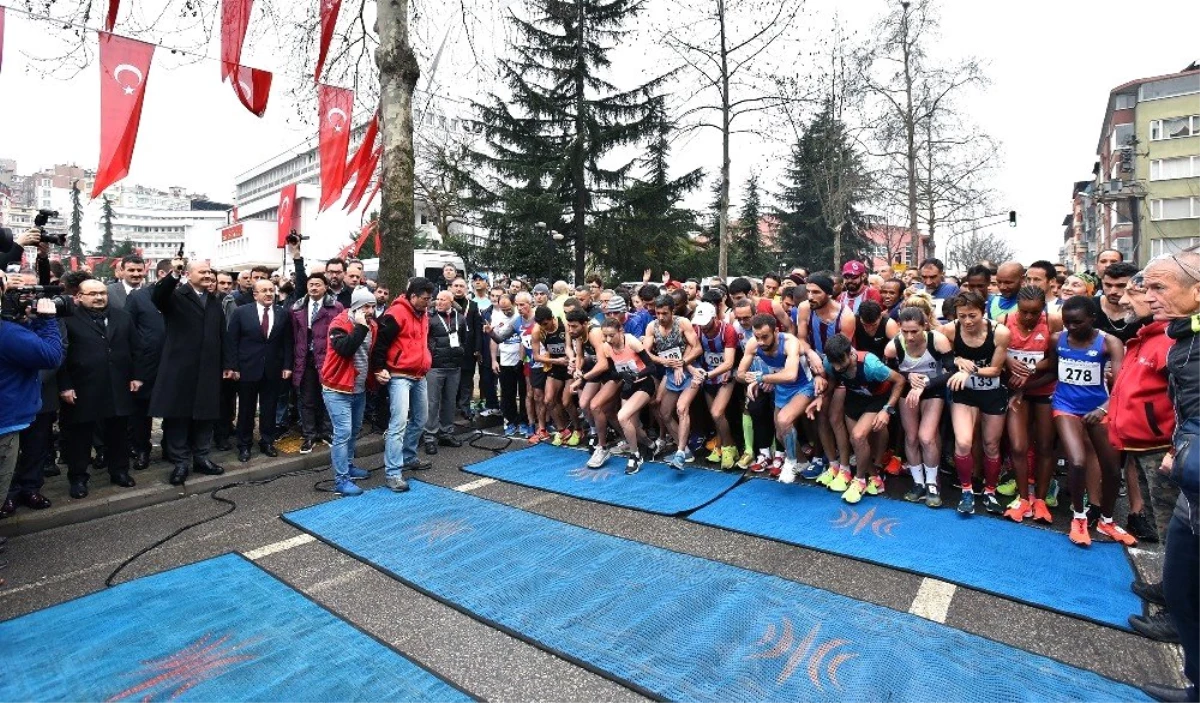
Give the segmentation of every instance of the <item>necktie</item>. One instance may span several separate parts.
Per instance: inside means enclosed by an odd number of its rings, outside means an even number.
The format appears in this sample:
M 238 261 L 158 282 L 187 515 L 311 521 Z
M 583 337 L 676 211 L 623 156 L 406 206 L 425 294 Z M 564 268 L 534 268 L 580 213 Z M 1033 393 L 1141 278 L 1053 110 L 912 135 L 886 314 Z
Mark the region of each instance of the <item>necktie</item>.
M 315 323 L 319 310 L 319 302 L 313 302 L 310 317 L 310 329 Z
M 270 323 L 269 316 L 269 308 L 263 306 L 263 312 L 261 324 L 261 328 L 264 338 L 268 337 Z

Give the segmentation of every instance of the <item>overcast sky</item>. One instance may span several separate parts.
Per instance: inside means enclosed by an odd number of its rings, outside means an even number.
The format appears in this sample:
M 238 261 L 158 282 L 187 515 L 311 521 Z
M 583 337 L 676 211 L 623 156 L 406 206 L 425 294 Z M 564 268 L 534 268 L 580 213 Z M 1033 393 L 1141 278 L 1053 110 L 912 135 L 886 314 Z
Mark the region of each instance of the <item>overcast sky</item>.
M 1012 231 L 1005 224 L 991 231 L 1011 238 L 1023 260 L 1057 255 L 1073 182 L 1089 178 L 1108 94 L 1113 87 L 1137 78 L 1176 72 L 1200 56 L 1195 28 L 1200 26 L 1200 3 L 1172 2 L 1169 7 L 1140 7 L 1113 0 L 1072 3 L 1018 0 L 1002 3 L 943 0 L 941 38 L 934 51 L 944 57 L 975 56 L 984 62 L 992 85 L 973 96 L 968 105 L 970 118 L 1003 144 L 1003 164 L 995 180 L 998 211 L 1018 210 L 1020 227 Z M 229 86 L 220 82 L 218 63 L 209 59 L 186 65 L 159 48 L 148 82 L 140 134 L 128 182 L 160 187 L 181 185 L 220 200 L 232 200 L 234 176 L 312 136 L 283 90 L 304 84 L 302 77 L 278 74 L 267 116 L 260 120 L 241 107 Z M 0 85 L 5 107 L 0 113 L 0 157 L 15 158 L 22 174 L 60 162 L 95 168 L 98 151 L 98 67 L 94 64 L 68 80 L 45 79 L 32 72 L 24 52 L 44 53 L 45 27 L 9 10 Z M 800 17 L 795 41 L 801 46 L 829 28 L 835 7 L 847 29 L 864 35 L 887 4 L 878 0 L 851 3 L 811 0 Z M 734 145 L 733 177 L 735 198 L 753 167 L 769 189 L 775 188 L 786 144 L 742 135 Z M 468 49 L 457 32 L 437 76 L 438 91 L 465 98 L 474 97 L 487 77 L 476 73 L 476 80 L 459 79 Z M 714 131 L 681 142 L 674 160 L 678 172 L 699 167 L 714 175 L 719 167 L 720 144 Z M 642 48 L 628 47 L 616 55 L 616 81 L 630 83 L 652 69 Z M 275 70 L 276 49 L 263 45 L 248 48 L 253 65 Z M 650 0 L 650 12 L 640 25 L 652 33 L 658 21 L 671 21 L 662 0 Z M 698 207 L 708 201 L 707 190 L 688 204 Z M 216 36 L 206 50 L 211 57 L 220 53 Z M 441 38 L 437 26 L 425 29 L 424 35 Z

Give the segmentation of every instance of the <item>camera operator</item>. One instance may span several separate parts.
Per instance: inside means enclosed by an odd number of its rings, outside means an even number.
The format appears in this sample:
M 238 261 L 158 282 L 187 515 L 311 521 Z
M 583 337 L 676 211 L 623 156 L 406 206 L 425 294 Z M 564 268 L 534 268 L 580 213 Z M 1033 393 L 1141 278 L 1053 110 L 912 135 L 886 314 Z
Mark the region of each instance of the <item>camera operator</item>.
M 22 234 L 13 238 L 13 245 L 6 251 L 0 250 L 0 273 L 6 271 L 11 264 L 19 264 L 22 260 L 25 247 L 38 246 L 41 242 L 41 230 L 37 228 L 31 228 Z
M 183 485 L 190 471 L 208 475 L 223 475 L 224 469 L 209 459 L 214 423 L 219 417 L 220 384 L 223 374 L 222 355 L 225 325 L 220 303 L 208 289 L 216 282 L 208 260 L 190 262 L 177 258 L 172 261 L 172 271 L 155 284 L 152 294 L 153 303 L 163 314 L 166 334 L 163 353 L 150 403 L 150 416 L 163 418 L 163 439 L 174 467 L 169 479 L 172 485 Z M 232 377 L 232 372 L 224 372 L 227 377 Z
M 76 299 L 76 313 L 63 321 L 67 332 L 66 358 L 58 373 L 59 396 L 61 400 L 70 496 L 78 500 L 88 495 L 88 470 L 93 434 L 100 433 L 107 451 L 107 466 L 112 484 L 132 488 L 136 482 L 129 474 L 128 421 L 133 409 L 132 393 L 140 389 L 142 382 L 133 378 L 134 348 L 134 326 L 127 311 L 109 305 L 107 288 L 100 280 L 90 279 L 81 283 Z
M 62 361 L 64 352 L 58 326 L 54 318 L 56 311 L 53 300 L 44 298 L 38 300 L 33 315 L 27 315 L 23 322 L 0 320 L 0 484 L 7 493 L 18 457 L 19 432 L 31 425 L 40 408 L 41 394 L 39 371 L 56 369 Z M 0 507 L 0 517 L 6 517 L 15 510 L 15 503 L 7 498 Z M 6 292 L 7 285 L 0 276 L 0 296 Z

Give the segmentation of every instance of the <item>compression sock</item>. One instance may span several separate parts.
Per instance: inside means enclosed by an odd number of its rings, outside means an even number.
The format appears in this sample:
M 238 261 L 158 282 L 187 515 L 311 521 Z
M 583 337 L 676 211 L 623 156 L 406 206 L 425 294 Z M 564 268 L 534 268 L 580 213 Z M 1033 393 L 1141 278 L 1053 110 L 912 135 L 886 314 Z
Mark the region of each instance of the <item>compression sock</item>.
M 995 457 L 989 457 L 985 455 L 983 460 L 985 481 L 985 490 L 993 493 L 996 489 L 1001 471 L 1001 459 L 999 456 Z
M 969 455 L 964 456 L 954 455 L 954 463 L 962 489 L 967 492 L 971 489 L 974 470 L 973 458 Z
M 754 449 L 754 427 L 752 417 L 748 414 L 744 413 L 742 416 L 742 421 L 743 439 L 745 447 L 745 451 L 752 453 Z

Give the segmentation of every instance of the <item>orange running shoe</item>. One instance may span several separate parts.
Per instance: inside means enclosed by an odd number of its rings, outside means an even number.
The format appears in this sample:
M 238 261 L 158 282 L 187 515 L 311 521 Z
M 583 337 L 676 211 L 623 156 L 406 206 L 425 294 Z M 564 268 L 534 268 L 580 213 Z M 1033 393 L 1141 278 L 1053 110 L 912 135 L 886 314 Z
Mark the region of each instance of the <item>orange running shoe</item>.
M 893 455 L 890 460 L 885 463 L 883 469 L 888 474 L 894 476 L 900 475 L 902 468 L 901 460 Z
M 1041 499 L 1034 499 L 1032 502 L 1033 520 L 1048 524 L 1053 524 L 1053 517 L 1045 501 Z
M 1105 522 L 1102 518 L 1097 524 L 1096 528 L 1099 533 L 1112 540 L 1121 543 L 1126 546 L 1134 546 L 1138 543 L 1136 538 L 1127 532 L 1113 521 Z
M 1019 498 L 1011 502 L 1004 514 L 1006 516 L 1018 523 L 1022 522 L 1024 518 L 1033 517 L 1032 505 L 1027 501 Z
M 1091 541 L 1086 518 L 1072 518 L 1069 537 L 1072 542 L 1081 546 L 1090 546 Z
M 538 430 L 535 434 L 529 437 L 527 441 L 531 444 L 536 444 L 551 439 L 550 433 L 543 428 Z

